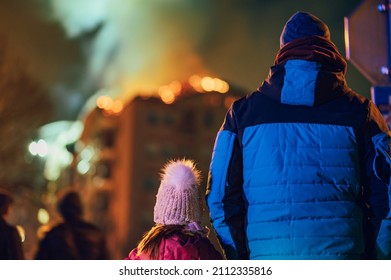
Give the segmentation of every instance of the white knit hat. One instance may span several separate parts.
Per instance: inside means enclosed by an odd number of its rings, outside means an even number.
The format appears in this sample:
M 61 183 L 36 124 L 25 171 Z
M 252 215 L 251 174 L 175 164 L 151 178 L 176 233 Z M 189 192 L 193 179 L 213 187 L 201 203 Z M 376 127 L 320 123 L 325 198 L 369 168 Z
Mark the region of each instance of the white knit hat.
M 162 170 L 161 177 L 161 183 L 156 198 L 156 203 L 154 209 L 154 222 L 158 224 L 169 225 L 185 225 L 191 222 L 195 222 L 200 223 L 202 219 L 203 209 L 201 198 L 201 192 L 199 188 L 200 180 L 200 171 L 196 169 L 194 162 L 190 160 L 174 160 L 167 163 Z

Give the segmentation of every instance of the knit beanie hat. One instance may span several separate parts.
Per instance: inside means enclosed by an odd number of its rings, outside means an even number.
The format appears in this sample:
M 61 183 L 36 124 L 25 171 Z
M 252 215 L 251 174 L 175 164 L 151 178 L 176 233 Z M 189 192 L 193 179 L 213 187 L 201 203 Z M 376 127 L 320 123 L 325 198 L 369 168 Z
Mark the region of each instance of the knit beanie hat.
M 286 44 L 296 39 L 309 36 L 321 36 L 329 40 L 330 40 L 330 32 L 328 26 L 318 18 L 310 13 L 302 12 L 296 12 L 286 23 L 281 34 L 280 39 L 280 47 L 282 47 Z
M 201 192 L 199 188 L 200 180 L 200 171 L 196 169 L 194 162 L 190 160 L 176 160 L 168 162 L 162 170 L 161 177 L 161 183 L 156 198 L 156 203 L 154 209 L 154 222 L 158 224 L 169 225 L 185 225 L 192 222 L 200 223 L 202 219 L 203 209 L 201 198 Z

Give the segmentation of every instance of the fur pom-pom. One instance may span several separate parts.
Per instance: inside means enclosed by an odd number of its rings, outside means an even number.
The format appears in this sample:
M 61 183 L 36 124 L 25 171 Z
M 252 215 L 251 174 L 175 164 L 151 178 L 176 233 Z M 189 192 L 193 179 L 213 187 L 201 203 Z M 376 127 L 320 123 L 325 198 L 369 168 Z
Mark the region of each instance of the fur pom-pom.
M 185 159 L 180 160 L 173 160 L 168 162 L 164 167 L 161 174 L 161 178 L 162 184 L 176 187 L 177 189 L 181 189 L 183 190 L 191 188 L 200 184 L 201 177 L 200 172 L 196 167 L 194 161 Z

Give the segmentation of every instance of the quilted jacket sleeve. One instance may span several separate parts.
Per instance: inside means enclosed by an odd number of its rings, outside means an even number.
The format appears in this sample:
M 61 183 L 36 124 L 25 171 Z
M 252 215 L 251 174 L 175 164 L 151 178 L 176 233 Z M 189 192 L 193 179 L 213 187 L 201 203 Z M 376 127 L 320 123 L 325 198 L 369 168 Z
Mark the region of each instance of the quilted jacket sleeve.
M 374 103 L 370 102 L 368 109 L 368 120 L 367 125 L 364 129 L 365 139 L 365 152 L 363 169 L 365 174 L 363 174 L 363 197 L 364 201 L 366 218 L 364 226 L 364 233 L 367 234 L 366 239 L 366 246 L 367 258 L 391 259 L 391 192 L 390 180 L 391 172 L 391 133 L 383 117 Z
M 375 148 L 376 154 L 373 163 L 373 169 L 376 176 L 384 183 L 387 188 L 387 192 L 388 196 L 384 196 L 389 199 L 384 203 L 387 207 L 383 217 L 379 217 L 379 222 L 376 227 L 379 231 L 377 237 L 376 243 L 377 253 L 377 257 L 381 259 L 391 259 L 391 180 L 390 176 L 391 164 L 391 133 L 390 132 L 386 133 L 381 133 L 376 135 L 372 138 Z
M 247 245 L 245 231 L 245 205 L 242 193 L 242 185 L 243 181 L 242 170 L 242 156 L 240 147 L 234 125 L 232 109 L 227 115 L 223 128 L 219 132 L 216 138 L 211 161 L 206 198 L 210 213 L 211 222 L 216 232 L 227 259 L 248 259 Z

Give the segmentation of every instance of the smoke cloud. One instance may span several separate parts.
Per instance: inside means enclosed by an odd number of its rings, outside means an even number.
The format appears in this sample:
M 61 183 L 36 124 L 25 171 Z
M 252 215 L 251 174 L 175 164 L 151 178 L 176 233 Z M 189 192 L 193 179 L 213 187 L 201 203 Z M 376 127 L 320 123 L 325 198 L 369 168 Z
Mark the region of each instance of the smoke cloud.
M 285 22 L 291 14 L 299 10 L 312 12 L 328 23 L 332 33 L 332 37 L 339 49 L 343 51 L 343 19 L 361 0 L 333 0 L 316 2 L 308 0 L 293 1 L 287 0 L 270 1 L 248 0 L 0 0 L 0 34 L 6 34 L 13 51 L 27 60 L 26 66 L 33 77 L 48 87 L 53 100 L 56 114 L 55 119 L 73 119 L 84 105 L 87 98 L 100 90 L 115 97 L 122 96 L 125 100 L 137 94 L 156 92 L 157 88 L 176 80 L 184 80 L 194 74 L 215 76 L 250 91 L 258 87 L 266 75 L 279 47 L 279 36 Z M 361 92 L 367 91 L 368 85 L 363 77 L 350 79 L 352 88 L 365 88 Z M 351 66 L 348 75 L 354 70 Z
M 96 83 L 99 87 L 108 89 L 116 95 L 129 96 L 135 93 L 152 91 L 157 87 L 176 79 L 187 79 L 191 74 L 208 72 L 198 54 L 204 42 L 208 37 L 208 31 L 211 23 L 212 1 L 203 0 L 192 1 L 174 0 L 68 0 L 49 0 L 52 18 L 62 24 L 69 38 L 77 38 L 90 35 L 90 42 L 86 51 L 88 62 L 88 68 L 87 78 Z

